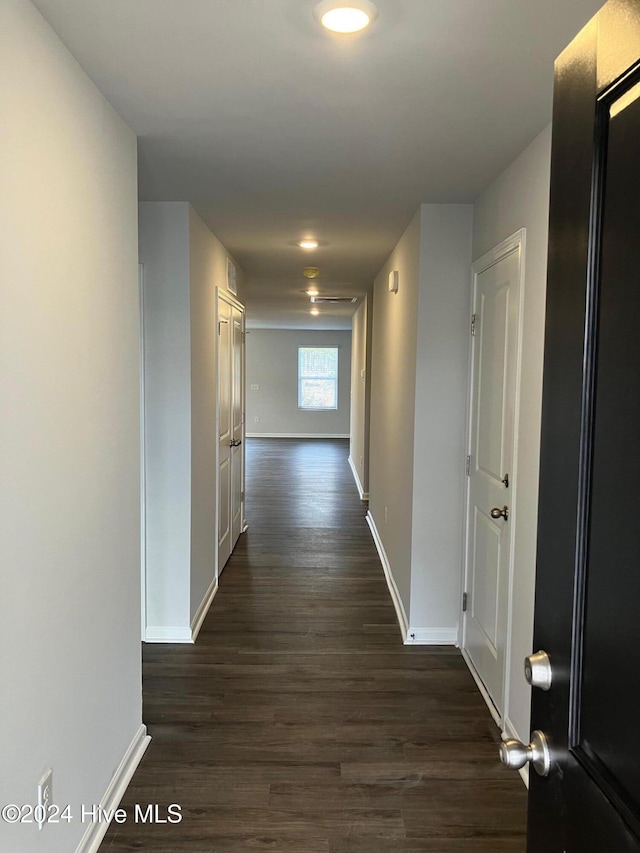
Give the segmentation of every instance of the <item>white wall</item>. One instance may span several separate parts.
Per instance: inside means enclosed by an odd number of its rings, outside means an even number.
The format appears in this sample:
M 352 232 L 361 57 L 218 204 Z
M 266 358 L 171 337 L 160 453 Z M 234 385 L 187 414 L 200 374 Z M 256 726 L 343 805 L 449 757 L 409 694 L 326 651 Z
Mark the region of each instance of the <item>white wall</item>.
M 35 803 L 39 777 L 52 767 L 54 802 L 72 805 L 75 821 L 45 828 L 0 822 L 0 849 L 6 851 L 64 853 L 75 850 L 86 828 L 78 819 L 80 804 L 100 802 L 118 765 L 141 728 L 139 441 L 139 328 L 137 262 L 136 140 L 32 5 L 26 0 L 4 0 L 0 7 L 0 107 L 3 131 L 0 140 L 0 279 L 2 310 L 0 314 L 0 393 L 5 414 L 0 421 L 0 532 L 3 583 L 0 601 L 0 660 L 3 700 L 0 706 L 1 803 Z
M 551 132 L 548 126 L 476 201 L 474 215 L 473 258 L 477 259 L 520 228 L 526 227 L 524 306 L 524 321 L 520 383 L 521 391 L 519 423 L 517 433 L 517 512 L 514 535 L 515 570 L 513 596 L 514 608 L 510 634 L 511 655 L 506 713 L 508 731 L 528 743 L 530 711 L 530 689 L 523 679 L 523 658 L 532 651 L 541 411 L 547 258 Z
M 460 604 L 466 379 L 469 338 L 469 270 L 471 259 L 472 206 L 468 205 L 422 205 L 374 283 L 371 387 L 370 488 L 370 512 L 401 601 L 399 619 L 411 642 L 454 644 L 457 639 Z M 396 295 L 388 291 L 388 273 L 399 270 L 399 287 Z
M 379 532 L 407 617 L 410 611 L 411 574 L 412 502 L 414 457 L 414 432 L 417 338 L 421 226 L 421 212 L 420 208 L 374 282 L 371 375 L 369 500 L 369 510 Z M 396 294 L 388 292 L 388 275 L 391 270 L 399 270 L 399 288 Z
M 371 296 L 366 296 L 353 316 L 352 325 L 351 395 L 350 424 L 350 462 L 361 498 L 368 499 L 369 485 L 369 448 L 370 414 L 371 318 L 370 306 Z
M 424 641 L 456 642 L 461 608 L 462 520 L 464 508 L 464 473 L 469 332 L 469 284 L 473 209 L 471 205 L 423 205 L 418 330 L 417 372 L 415 406 L 415 448 L 414 457 L 412 571 L 410 630 Z
M 167 203 L 141 203 L 139 209 L 139 250 L 144 269 L 145 387 L 147 621 L 150 636 L 157 636 L 167 629 L 188 629 L 190 617 L 189 574 L 190 570 L 191 408 L 189 266 L 189 229 L 188 204 L 179 202 Z
M 351 331 L 270 330 L 253 329 L 248 332 L 246 350 L 247 415 L 246 422 L 248 435 L 321 435 L 350 437 Z M 298 408 L 298 347 L 339 347 L 338 378 L 338 409 L 333 411 L 303 411 Z M 260 385 L 259 391 L 250 389 L 253 384 Z
M 217 287 L 226 290 L 228 252 L 187 202 L 148 202 L 140 204 L 140 260 L 144 266 L 146 471 L 147 475 L 147 641 L 191 641 L 194 617 L 215 580 L 216 458 L 216 400 L 217 388 L 215 304 Z M 238 293 L 241 298 L 243 273 L 237 266 Z

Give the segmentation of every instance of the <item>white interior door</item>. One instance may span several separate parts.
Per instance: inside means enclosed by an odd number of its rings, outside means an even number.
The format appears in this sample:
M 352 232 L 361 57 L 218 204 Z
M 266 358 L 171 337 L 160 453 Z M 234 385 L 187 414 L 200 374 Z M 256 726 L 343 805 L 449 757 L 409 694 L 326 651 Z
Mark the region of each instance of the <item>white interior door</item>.
M 473 295 L 472 381 L 470 407 L 467 509 L 466 526 L 466 607 L 463 645 L 472 664 L 485 687 L 501 720 L 504 713 L 504 704 L 512 549 L 514 477 L 514 449 L 520 302 L 520 285 L 523 242 L 520 233 L 474 264 Z
M 219 291 L 218 298 L 218 573 L 221 573 L 231 554 L 244 525 L 244 308 L 225 293 Z

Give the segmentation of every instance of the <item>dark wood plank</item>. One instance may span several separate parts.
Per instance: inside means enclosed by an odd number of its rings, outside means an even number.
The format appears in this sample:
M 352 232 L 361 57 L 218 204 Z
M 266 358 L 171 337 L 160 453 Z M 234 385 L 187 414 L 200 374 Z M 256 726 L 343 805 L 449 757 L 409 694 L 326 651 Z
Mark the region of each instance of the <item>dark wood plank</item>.
M 195 647 L 147 646 L 144 650 L 144 718 L 154 739 L 125 797 L 124 805 L 131 813 L 136 803 L 182 804 L 185 818 L 180 825 L 112 825 L 101 849 L 115 853 L 145 849 L 154 853 L 376 853 L 524 853 L 526 791 L 519 780 L 500 766 L 495 745 L 499 734 L 457 649 L 403 647 L 385 581 L 347 463 L 348 443 L 340 441 L 249 440 L 248 445 L 248 533 L 243 535 L 223 574 L 220 589 Z

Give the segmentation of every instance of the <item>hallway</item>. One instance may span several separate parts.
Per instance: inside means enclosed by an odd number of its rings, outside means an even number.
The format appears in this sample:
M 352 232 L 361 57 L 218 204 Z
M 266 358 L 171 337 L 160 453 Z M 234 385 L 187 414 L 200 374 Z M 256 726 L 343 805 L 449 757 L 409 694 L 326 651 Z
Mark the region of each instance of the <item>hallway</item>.
M 499 765 L 496 744 L 500 736 L 457 649 L 403 646 L 382 571 L 347 462 L 347 440 L 247 440 L 247 517 L 251 528 L 241 538 L 221 578 L 220 589 L 195 646 L 145 645 L 144 650 L 144 720 L 153 739 L 122 803 L 131 816 L 134 805 L 159 804 L 161 816 L 171 802 L 181 805 L 184 820 L 176 825 L 112 824 L 100 849 L 112 853 L 141 850 L 151 853 L 449 853 L 524 853 L 526 792 L 519 777 Z

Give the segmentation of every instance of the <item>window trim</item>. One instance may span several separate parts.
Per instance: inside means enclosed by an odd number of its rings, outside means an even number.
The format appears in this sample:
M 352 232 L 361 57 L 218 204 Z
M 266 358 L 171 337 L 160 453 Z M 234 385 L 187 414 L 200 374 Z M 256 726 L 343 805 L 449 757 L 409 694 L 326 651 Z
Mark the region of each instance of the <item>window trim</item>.
M 338 345 L 322 346 L 312 346 L 298 345 L 297 373 L 297 386 L 298 410 L 305 412 L 337 412 L 339 405 L 339 351 L 340 347 Z M 335 376 L 304 376 L 302 373 L 301 354 L 302 350 L 335 350 L 336 354 L 336 363 Z M 302 406 L 302 381 L 305 379 L 310 379 L 329 380 L 335 383 L 335 406 L 316 407 L 306 406 Z

